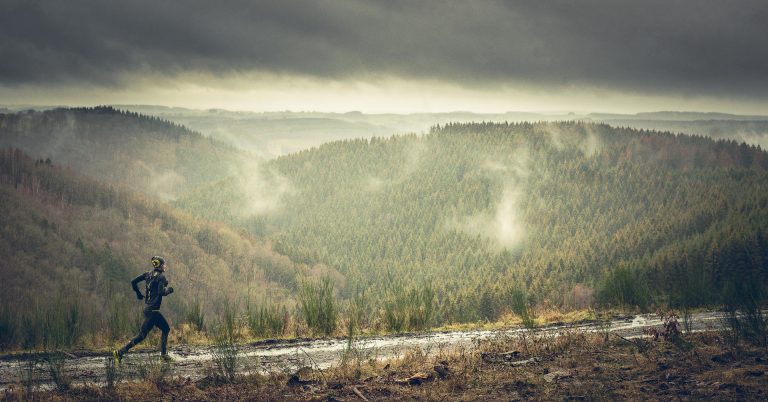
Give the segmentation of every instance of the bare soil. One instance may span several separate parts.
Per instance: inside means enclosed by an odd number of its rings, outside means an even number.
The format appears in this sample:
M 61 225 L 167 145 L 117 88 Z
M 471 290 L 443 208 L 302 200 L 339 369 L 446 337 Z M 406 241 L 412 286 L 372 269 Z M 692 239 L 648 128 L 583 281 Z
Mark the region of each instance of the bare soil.
M 520 334 L 499 336 L 479 341 L 472 347 L 447 348 L 430 352 L 418 347 L 410 348 L 399 358 L 382 361 L 350 349 L 340 364 L 328 369 L 306 367 L 290 374 L 282 373 L 239 375 L 231 383 L 212 372 L 196 381 L 191 378 L 155 379 L 122 383 L 113 389 L 94 386 L 76 387 L 66 392 L 40 391 L 29 395 L 20 384 L 6 389 L 3 400 L 33 399 L 69 401 L 111 400 L 189 400 L 212 401 L 236 400 L 311 401 L 415 400 L 611 400 L 768 400 L 768 348 L 741 343 L 730 346 L 718 331 L 685 334 L 674 340 L 643 338 L 628 339 L 614 334 L 572 330 L 549 335 Z

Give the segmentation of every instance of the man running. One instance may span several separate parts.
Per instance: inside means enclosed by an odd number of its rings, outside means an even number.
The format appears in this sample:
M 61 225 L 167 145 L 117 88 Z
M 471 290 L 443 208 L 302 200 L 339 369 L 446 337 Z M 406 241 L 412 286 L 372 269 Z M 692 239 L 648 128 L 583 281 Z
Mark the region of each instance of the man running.
M 120 349 L 112 352 L 117 362 L 120 363 L 125 353 L 137 344 L 144 340 L 150 330 L 156 325 L 162 331 L 161 342 L 161 357 L 167 361 L 172 360 L 167 353 L 167 340 L 170 329 L 168 322 L 160 312 L 160 308 L 163 296 L 169 295 L 174 292 L 173 288 L 168 286 L 168 281 L 165 277 L 164 272 L 166 268 L 166 264 L 163 258 L 159 256 L 152 256 L 151 261 L 154 268 L 152 271 L 146 272 L 138 276 L 131 281 L 131 285 L 139 300 L 144 299 L 146 305 L 143 312 L 144 316 L 144 321 L 137 336 Z M 143 296 L 137 285 L 143 281 L 145 282 L 145 293 Z

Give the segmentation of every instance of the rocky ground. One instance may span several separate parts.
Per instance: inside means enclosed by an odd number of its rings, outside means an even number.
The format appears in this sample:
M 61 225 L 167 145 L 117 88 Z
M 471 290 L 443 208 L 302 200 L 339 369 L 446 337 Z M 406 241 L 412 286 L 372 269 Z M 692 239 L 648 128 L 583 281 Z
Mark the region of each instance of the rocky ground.
M 768 348 L 729 340 L 724 332 L 712 331 L 666 337 L 663 330 L 658 338 L 626 338 L 614 333 L 601 333 L 573 330 L 545 336 L 530 334 L 503 335 L 479 341 L 472 347 L 461 346 L 429 351 L 416 347 L 408 349 L 400 358 L 381 361 L 350 347 L 340 365 L 325 369 L 305 367 L 291 374 L 236 374 L 233 379 L 228 378 L 225 371 L 211 369 L 201 379 L 181 378 L 167 379 L 160 370 L 146 375 L 144 380 L 119 383 L 114 387 L 76 386 L 66 391 L 26 391 L 22 383 L 8 388 L 3 395 L 4 400 L 36 399 L 69 401 L 92 400 L 263 400 L 288 401 L 451 400 L 768 400 Z
M 587 333 L 613 333 L 617 336 L 628 338 L 642 336 L 645 331 L 663 327 L 662 317 L 653 314 L 630 316 L 616 315 L 602 318 L 568 323 L 555 322 L 537 327 L 535 331 L 515 326 L 498 329 L 466 329 L 357 337 L 352 349 L 359 359 L 375 359 L 383 361 L 401 358 L 409 350 L 421 350 L 430 357 L 439 352 L 450 349 L 461 350 L 473 349 L 485 341 L 496 339 L 514 339 L 525 335 L 547 338 L 575 331 Z M 237 349 L 240 363 L 233 374 L 241 377 L 256 373 L 292 373 L 304 366 L 325 370 L 341 363 L 349 346 L 348 338 L 302 339 L 285 339 L 261 340 L 254 342 L 238 342 Z M 107 382 L 105 364 L 112 358 L 108 350 L 70 350 L 58 355 L 61 359 L 51 362 L 47 352 L 16 353 L 0 356 L 0 393 L 7 388 L 26 382 L 31 388 L 50 389 L 55 386 L 50 363 L 58 363 L 59 377 L 83 386 L 103 385 Z M 177 342 L 171 344 L 171 350 L 176 359 L 175 363 L 163 368 L 164 378 L 197 381 L 207 376 L 220 348 L 213 344 L 190 344 Z M 127 380 L 143 380 L 157 365 L 157 345 L 160 337 L 156 333 L 125 357 L 119 374 Z M 703 311 L 690 316 L 689 329 L 696 331 L 718 331 L 723 327 L 724 317 L 721 312 Z

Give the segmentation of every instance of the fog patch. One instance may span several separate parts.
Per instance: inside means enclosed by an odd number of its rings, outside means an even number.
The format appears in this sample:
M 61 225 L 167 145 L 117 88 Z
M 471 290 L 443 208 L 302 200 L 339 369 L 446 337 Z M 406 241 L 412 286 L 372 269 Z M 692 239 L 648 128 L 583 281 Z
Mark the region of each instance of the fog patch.
M 47 149 L 45 151 L 54 158 L 59 159 L 59 157 L 63 152 L 67 152 L 67 148 L 71 147 L 71 144 L 76 144 L 83 139 L 77 138 L 76 120 L 71 112 L 69 112 L 64 115 L 65 119 L 62 125 L 58 130 L 57 134 L 49 136 L 49 140 L 46 145 Z
M 417 170 L 423 157 L 428 152 L 428 147 L 421 138 L 412 141 L 412 145 L 407 148 L 405 161 L 401 175 L 404 176 L 408 176 Z
M 499 180 L 512 182 L 516 185 L 520 185 L 527 179 L 530 174 L 529 165 L 530 167 L 530 152 L 522 149 L 516 152 L 508 161 L 504 162 L 497 159 L 489 159 L 483 162 L 480 166 L 485 173 L 495 179 Z
M 749 145 L 758 146 L 763 150 L 768 150 L 768 133 L 747 132 L 741 131 L 733 135 L 734 139 L 741 143 L 743 142 Z
M 284 197 L 294 191 L 294 187 L 290 180 L 274 169 L 266 169 L 262 163 L 258 160 L 245 161 L 239 168 L 240 172 L 236 177 L 236 184 L 243 197 L 242 209 L 239 214 L 245 217 L 256 215 L 260 215 L 277 211 L 283 206 Z
M 429 148 L 420 137 L 409 141 L 410 144 L 401 152 L 401 158 L 391 161 L 386 168 L 388 171 L 367 174 L 364 179 L 361 186 L 364 191 L 371 192 L 380 192 L 386 189 L 387 187 L 401 184 L 419 170 L 422 160 L 427 153 Z
M 585 127 L 587 131 L 585 139 L 579 142 L 578 147 L 585 156 L 590 157 L 594 156 L 597 153 L 603 148 L 602 142 L 598 134 L 597 134 L 589 127 Z
M 545 134 L 548 138 L 552 147 L 559 151 L 565 150 L 566 146 L 563 137 L 562 130 L 555 124 L 546 123 L 541 126 L 545 129 Z
M 469 216 L 455 217 L 448 222 L 448 228 L 460 231 L 472 236 L 480 236 L 491 240 L 501 248 L 511 248 L 518 244 L 525 232 L 518 213 L 518 201 L 522 193 L 517 189 L 512 187 L 506 187 L 503 192 L 500 200 L 491 212 L 477 214 Z
M 385 189 L 388 183 L 386 180 L 379 177 L 370 176 L 365 179 L 364 190 L 370 192 L 379 192 Z
M 145 172 L 147 192 L 152 196 L 156 197 L 164 201 L 174 201 L 177 196 L 176 189 L 185 182 L 185 178 L 181 175 L 172 169 L 159 171 L 149 164 L 139 160 L 136 163 L 138 170 Z
M 513 248 L 522 240 L 525 234 L 525 228 L 521 220 L 520 201 L 523 195 L 530 172 L 530 152 L 525 148 L 521 148 L 505 161 L 494 159 L 488 159 L 480 164 L 481 173 L 502 184 L 502 191 L 498 202 L 488 211 L 466 216 L 455 216 L 450 218 L 447 223 L 447 228 L 465 233 L 471 236 L 479 236 L 489 239 L 500 248 Z
M 259 144 L 255 136 L 251 136 L 243 135 L 232 130 L 224 124 L 217 123 L 212 127 L 205 127 L 206 135 L 217 140 L 225 142 L 235 146 L 235 147 L 252 152 L 260 152 Z M 194 124 L 187 123 L 190 127 Z
M 542 125 L 544 132 L 552 147 L 558 151 L 570 149 L 577 149 L 584 155 L 588 157 L 593 156 L 602 149 L 602 142 L 599 135 L 591 128 L 587 126 L 562 128 L 556 123 L 548 123 Z M 572 131 L 572 129 L 581 129 L 585 130 L 583 134 L 577 131 Z

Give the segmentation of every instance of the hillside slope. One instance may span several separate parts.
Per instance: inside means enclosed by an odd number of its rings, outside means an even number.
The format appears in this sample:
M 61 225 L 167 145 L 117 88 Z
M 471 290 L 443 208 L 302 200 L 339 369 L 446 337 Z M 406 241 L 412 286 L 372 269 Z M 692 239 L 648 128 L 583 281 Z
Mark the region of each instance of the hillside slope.
M 141 307 L 130 288 L 129 279 L 151 268 L 148 261 L 152 255 L 163 255 L 169 263 L 167 275 L 177 292 L 166 299 L 163 308 L 177 329 L 188 313 L 199 308 L 209 324 L 216 324 L 226 303 L 264 303 L 292 305 L 298 277 L 306 277 L 309 270 L 276 253 L 268 245 L 221 225 L 214 225 L 175 210 L 161 202 L 104 184 L 44 160 L 31 158 L 18 149 L 4 149 L 0 154 L 0 284 L 0 349 L 69 346 L 73 344 L 102 345 L 110 339 L 124 339 L 136 331 Z
M 0 147 L 14 147 L 22 150 L 36 158 L 51 159 L 60 165 L 71 167 L 80 172 L 106 183 L 121 184 L 142 193 L 167 199 L 173 199 L 205 183 L 221 179 L 233 173 L 249 156 L 234 148 L 209 139 L 198 133 L 160 119 L 122 111 L 109 107 L 90 108 L 63 108 L 44 111 L 32 111 L 9 114 L 0 114 Z
M 764 284 L 768 247 L 764 236 L 768 227 L 768 155 L 757 147 L 725 141 L 567 121 L 563 123 L 477 124 L 454 124 L 436 128 L 427 135 L 340 141 L 274 160 L 263 169 L 287 182 L 280 209 L 247 217 L 229 215 L 230 223 L 273 237 L 277 250 L 300 262 L 333 266 L 348 277 L 342 296 L 351 297 L 357 289 L 366 289 L 374 304 L 385 307 L 403 300 L 403 289 L 422 289 L 428 285 L 436 292 L 437 322 L 497 319 L 516 304 L 523 292 L 531 303 L 569 308 L 589 306 L 595 298 L 607 304 L 638 305 L 677 303 L 683 289 L 695 277 L 697 304 L 718 303 L 726 280 Z M 225 217 L 250 190 L 235 179 L 208 186 L 208 190 L 180 200 L 177 204 L 199 214 Z M 625 276 L 637 288 L 615 293 L 616 283 Z

